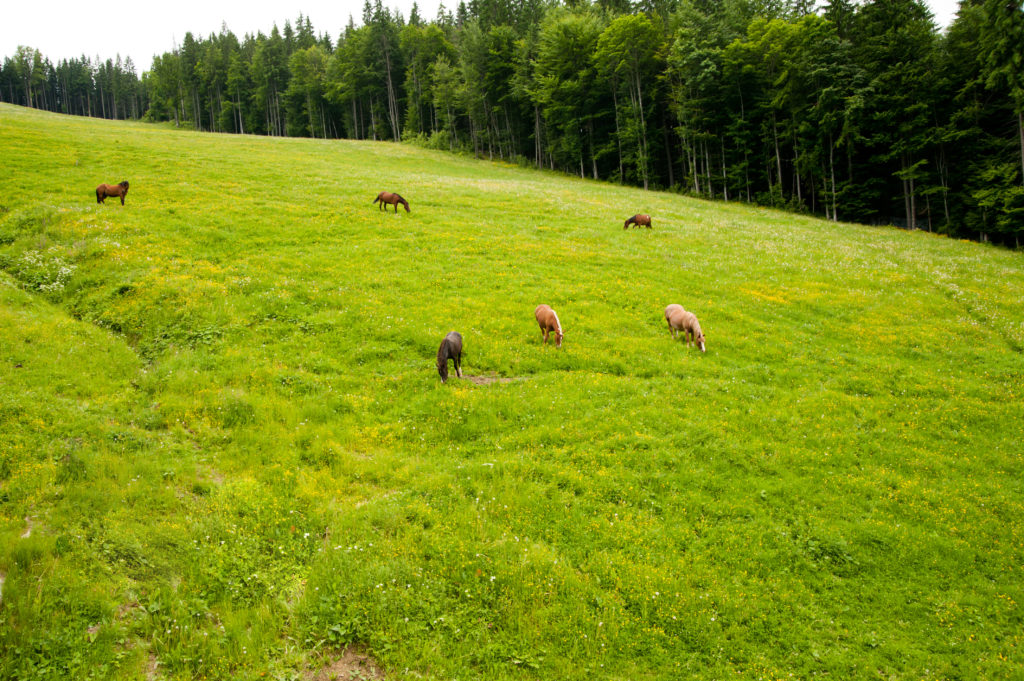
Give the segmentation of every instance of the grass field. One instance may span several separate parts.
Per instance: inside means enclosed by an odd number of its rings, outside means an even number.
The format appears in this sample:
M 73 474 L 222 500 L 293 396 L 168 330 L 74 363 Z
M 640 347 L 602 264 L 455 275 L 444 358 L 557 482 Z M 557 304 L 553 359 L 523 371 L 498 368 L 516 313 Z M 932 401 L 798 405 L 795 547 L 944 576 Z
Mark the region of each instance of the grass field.
M 1021 679 L 1024 662 L 1024 254 L 917 233 L 850 225 L 597 183 L 385 143 L 299 140 L 198 134 L 149 125 L 62 117 L 0 104 L 0 677 L 23 679 L 289 679 L 370 674 L 367 669 L 337 672 L 345 646 L 375 661 L 390 679 Z M 706 355 L 670 339 L 662 312 L 669 302 L 697 312 L 708 340 Z M 433 361 L 441 337 L 454 328 L 464 336 L 464 377 L 441 385 Z M 532 309 L 543 301 L 557 310 L 566 333 L 562 350 L 543 346 Z M 370 201 L 382 189 L 403 193 L 413 212 L 384 215 Z M 126 204 L 94 202 L 95 185 L 130 181 Z M 653 215 L 654 229 L 623 231 L 622 221 L 638 211 Z

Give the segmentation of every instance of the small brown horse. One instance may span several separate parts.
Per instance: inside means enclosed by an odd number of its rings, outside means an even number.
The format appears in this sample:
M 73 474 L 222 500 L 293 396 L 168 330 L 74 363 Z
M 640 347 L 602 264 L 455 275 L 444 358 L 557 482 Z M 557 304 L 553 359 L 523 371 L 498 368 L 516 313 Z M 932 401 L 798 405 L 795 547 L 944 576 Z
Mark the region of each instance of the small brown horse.
M 644 214 L 637 214 L 625 220 L 624 229 L 627 229 L 631 224 L 635 224 L 638 227 L 645 226 L 651 229 L 652 225 L 650 215 Z
M 564 334 L 557 313 L 549 306 L 545 304 L 540 304 L 535 310 L 535 317 L 542 332 L 544 344 L 548 342 L 550 332 L 555 331 L 556 348 L 560 348 Z
M 119 197 L 122 205 L 124 205 L 126 195 L 129 188 L 129 181 L 123 181 L 117 185 L 101 184 L 96 188 L 96 193 L 97 203 L 104 203 L 106 197 Z
M 665 315 L 672 338 L 678 338 L 678 332 L 682 331 L 688 346 L 695 342 L 702 352 L 706 352 L 705 337 L 696 316 L 677 304 L 671 304 L 665 308 Z
M 452 360 L 457 376 L 461 378 L 462 337 L 458 332 L 452 331 L 447 334 L 440 345 L 437 355 L 437 369 L 441 377 L 442 383 L 446 382 L 448 375 L 448 359 Z
M 380 202 L 380 209 L 386 210 L 386 205 L 393 205 L 395 209 L 395 213 L 397 213 L 397 208 L 399 203 L 403 205 L 406 211 L 410 213 L 409 203 L 397 193 L 385 192 L 380 192 L 373 202 L 374 203 Z

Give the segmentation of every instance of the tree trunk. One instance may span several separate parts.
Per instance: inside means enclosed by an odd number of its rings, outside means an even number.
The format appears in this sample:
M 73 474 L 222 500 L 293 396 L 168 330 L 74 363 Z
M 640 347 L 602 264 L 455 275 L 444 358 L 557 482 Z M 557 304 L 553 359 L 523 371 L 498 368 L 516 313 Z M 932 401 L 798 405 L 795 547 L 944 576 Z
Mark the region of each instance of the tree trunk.
M 724 201 L 729 202 L 727 174 L 725 158 L 724 139 L 720 138 L 721 150 L 721 164 L 723 184 Z
M 643 182 L 643 186 L 644 190 L 648 190 L 648 166 L 649 158 L 646 135 L 646 125 L 645 123 L 641 84 L 638 70 L 634 70 L 634 83 L 637 96 L 635 110 L 637 112 L 639 121 L 641 134 L 640 157 L 641 161 L 640 166 Z
M 664 143 L 668 169 L 668 179 L 669 187 L 675 187 L 674 176 L 674 165 L 671 150 L 669 126 L 663 109 L 662 114 L 663 144 Z
M 612 82 L 613 98 L 613 104 L 615 111 L 616 135 L 618 150 L 619 180 L 620 183 L 624 182 L 624 174 L 622 154 L 621 135 L 620 127 L 619 108 L 617 102 L 617 84 L 613 78 Z
M 704 148 L 706 181 L 708 187 L 709 197 L 713 199 L 714 195 L 712 176 L 712 172 L 709 152 L 707 142 L 705 139 L 702 143 Z
M 831 181 L 831 185 L 832 203 L 831 207 L 832 213 L 832 220 L 837 222 L 837 195 L 835 175 L 834 154 L 834 145 L 832 140 L 832 136 L 830 133 L 829 140 L 829 161 Z
M 400 141 L 401 137 L 398 117 L 397 100 L 392 80 L 392 70 L 390 60 L 390 47 L 382 34 L 383 52 L 385 57 L 388 106 L 389 117 L 391 121 L 394 142 Z
M 587 123 L 591 162 L 592 166 L 592 178 L 597 181 L 598 177 L 598 169 L 596 163 L 596 159 L 594 151 L 593 132 L 593 121 L 592 117 L 588 117 Z
M 541 123 L 539 110 L 539 106 L 535 104 L 534 111 L 535 109 L 535 162 L 538 169 L 542 168 L 543 159 L 541 133 Z
M 1018 127 L 1021 153 L 1022 175 L 1022 185 L 1024 185 L 1024 111 L 1018 112 Z
M 777 129 L 777 125 L 774 112 L 772 118 L 772 128 L 777 171 L 777 182 L 780 187 L 780 197 L 783 191 L 782 187 L 783 181 L 782 172 L 781 157 L 778 139 Z
M 242 106 L 240 92 L 236 86 L 236 94 L 239 128 L 240 134 L 245 134 L 244 127 Z

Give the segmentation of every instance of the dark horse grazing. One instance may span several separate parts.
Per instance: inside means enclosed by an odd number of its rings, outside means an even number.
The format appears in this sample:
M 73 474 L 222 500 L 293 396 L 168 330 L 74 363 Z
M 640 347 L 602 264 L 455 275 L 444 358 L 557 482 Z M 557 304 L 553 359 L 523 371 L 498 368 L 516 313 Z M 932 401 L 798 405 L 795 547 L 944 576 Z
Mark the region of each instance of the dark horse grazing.
M 96 197 L 98 203 L 104 203 L 106 197 L 119 197 L 122 205 L 124 205 L 126 195 L 129 188 L 129 182 L 123 181 L 117 185 L 101 184 L 96 188 Z
M 645 214 L 637 214 L 625 220 L 624 229 L 628 228 L 630 224 L 634 224 L 638 227 L 643 226 L 650 228 L 652 227 L 650 215 Z
M 386 210 L 386 204 L 394 206 L 396 214 L 398 204 L 401 203 L 407 212 L 410 212 L 409 203 L 397 193 L 385 192 L 380 192 L 373 202 L 374 203 L 380 202 L 380 209 Z
M 452 331 L 447 334 L 440 345 L 437 355 L 437 369 L 441 377 L 442 383 L 446 382 L 448 375 L 448 360 L 451 359 L 458 377 L 462 378 L 461 369 L 462 337 L 458 332 Z

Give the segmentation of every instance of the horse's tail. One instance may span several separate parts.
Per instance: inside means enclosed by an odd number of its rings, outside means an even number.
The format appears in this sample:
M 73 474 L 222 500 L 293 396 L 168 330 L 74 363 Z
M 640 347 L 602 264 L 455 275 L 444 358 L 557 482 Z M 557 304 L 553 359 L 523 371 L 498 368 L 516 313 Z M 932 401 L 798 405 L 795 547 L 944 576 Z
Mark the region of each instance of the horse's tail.
M 102 202 L 101 187 L 97 187 L 95 191 L 97 203 L 101 203 Z
M 447 337 L 442 341 L 437 354 L 437 369 L 441 378 L 442 382 L 446 382 L 448 375 L 449 344 Z

